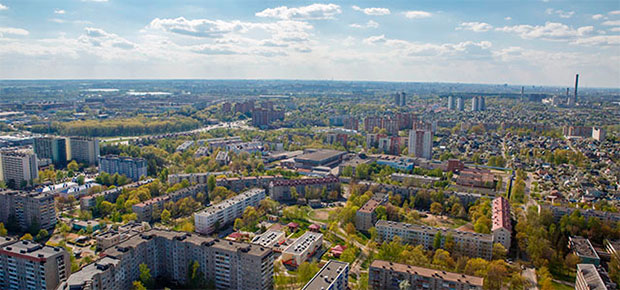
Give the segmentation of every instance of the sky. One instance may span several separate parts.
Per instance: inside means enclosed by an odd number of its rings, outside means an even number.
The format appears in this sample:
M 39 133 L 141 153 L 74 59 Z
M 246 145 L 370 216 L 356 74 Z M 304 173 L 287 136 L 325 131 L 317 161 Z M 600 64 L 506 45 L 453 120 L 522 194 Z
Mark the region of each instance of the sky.
M 580 87 L 620 87 L 620 1 L 501 0 L 479 1 L 418 0 L 398 1 L 310 1 L 232 0 L 210 1 L 184 0 L 0 0 L 0 79 L 293 79 L 486 83 L 498 84 L 572 86 L 575 74 L 580 73 Z

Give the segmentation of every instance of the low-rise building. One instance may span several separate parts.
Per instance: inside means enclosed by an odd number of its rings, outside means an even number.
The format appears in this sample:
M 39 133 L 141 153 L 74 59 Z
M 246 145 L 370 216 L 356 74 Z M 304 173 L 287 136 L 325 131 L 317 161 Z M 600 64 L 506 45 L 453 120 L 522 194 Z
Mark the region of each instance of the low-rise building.
M 614 224 L 620 221 L 620 213 L 609 212 L 605 211 L 594 210 L 588 209 L 588 210 L 571 207 L 557 206 L 547 204 L 539 206 L 539 211 L 544 208 L 551 211 L 555 221 L 558 222 L 563 216 L 567 216 L 571 215 L 575 211 L 579 211 L 581 215 L 588 219 L 593 217 L 597 218 L 601 221 L 607 223 L 612 223 Z
M 596 266 L 592 264 L 578 264 L 577 269 L 575 287 L 576 290 L 607 290 L 616 289 L 617 285 L 611 281 L 606 271 L 600 266 Z
M 156 207 L 159 210 L 163 210 L 166 203 L 171 202 L 176 202 L 181 199 L 189 197 L 195 198 L 200 191 L 206 194 L 206 186 L 200 184 L 184 188 L 179 190 L 168 194 L 156 197 L 134 205 L 132 207 L 133 212 L 137 214 L 137 221 L 141 222 L 144 221 L 149 222 L 153 220 L 153 211 Z
M 459 185 L 469 187 L 491 188 L 495 188 L 495 175 L 491 173 L 491 171 L 486 169 L 470 168 L 463 168 L 459 173 L 456 183 Z
M 281 258 L 283 262 L 289 265 L 295 266 L 295 267 L 308 260 L 316 251 L 322 247 L 323 235 L 315 232 L 307 231 L 300 237 L 283 251 Z
M 259 204 L 266 196 L 265 190 L 255 188 L 244 192 L 236 196 L 223 201 L 194 214 L 195 228 L 196 233 L 209 234 L 215 231 L 220 227 L 233 223 L 235 219 L 242 216 L 246 207 L 250 206 L 257 207 Z
M 299 197 L 304 197 L 306 191 L 306 187 L 316 189 L 322 189 L 324 188 L 328 191 L 339 190 L 340 180 L 334 176 L 326 176 L 328 177 L 297 179 L 279 180 L 275 180 L 270 183 L 269 192 L 271 198 L 278 201 L 294 199 L 291 193 L 291 188 L 295 188 L 296 191 Z
M 271 181 L 278 180 L 283 180 L 282 176 L 250 176 L 246 177 L 227 177 L 221 178 L 216 180 L 216 186 L 221 186 L 226 188 L 235 192 L 240 192 L 245 189 L 254 188 L 254 187 L 261 188 L 268 190 Z
M 209 176 L 214 175 L 214 176 L 225 175 L 232 173 L 230 172 L 205 172 L 203 173 L 199 173 L 177 174 L 169 174 L 167 180 L 168 178 L 168 184 L 175 184 L 180 183 L 184 180 L 186 180 L 192 184 L 207 184 Z
M 506 250 L 510 250 L 511 243 L 512 227 L 509 201 L 501 196 L 494 199 L 492 203 L 492 233 L 494 242 L 502 244 Z
M 71 272 L 71 266 L 69 254 L 66 250 L 60 247 L 53 247 L 36 243 L 26 240 L 21 241 L 9 240 L 1 238 L 6 240 L 0 242 L 0 289 L 38 289 L 53 290 L 62 282 L 68 278 Z
M 588 264 L 593 264 L 596 266 L 600 265 L 600 258 L 592 245 L 588 239 L 581 237 L 578 236 L 574 237 L 569 237 L 569 247 L 578 258 L 580 258 L 581 263 Z
M 391 241 L 395 236 L 399 236 L 404 243 L 415 245 L 421 245 L 428 250 L 433 248 L 433 243 L 436 235 L 440 234 L 442 238 L 441 246 L 444 246 L 446 236 L 451 235 L 454 240 L 454 247 L 453 252 L 462 255 L 474 258 L 481 258 L 489 260 L 492 258 L 493 236 L 489 234 L 484 234 L 434 227 L 379 220 L 376 225 L 378 239 L 385 241 Z
M 255 245 L 211 238 L 183 232 L 177 232 L 161 230 L 151 230 L 138 235 L 134 236 L 103 252 L 104 259 L 84 267 L 79 271 L 72 274 L 70 278 L 57 289 L 64 290 L 109 289 L 131 289 L 133 281 L 139 280 L 140 273 L 138 269 L 140 264 L 146 264 L 153 278 L 168 281 L 172 284 L 187 285 L 193 263 L 198 263 L 198 272 L 202 274 L 204 281 L 213 281 L 216 289 L 236 289 L 240 290 L 251 289 L 271 289 L 273 285 L 273 253 L 271 249 Z
M 411 289 L 417 289 L 440 290 L 446 289 L 463 290 L 483 290 L 483 278 L 450 272 L 392 262 L 381 260 L 375 260 L 370 264 L 368 283 L 370 289 L 383 290 L 397 290 L 401 289 L 399 286 L 402 281 L 408 281 Z
M 305 150 L 303 155 L 294 158 L 295 162 L 295 166 L 298 168 L 311 169 L 318 166 L 324 166 L 332 168 L 338 165 L 342 160 L 346 152 L 342 151 L 323 149 L 309 149 Z
M 356 213 L 355 220 L 355 227 L 360 231 L 367 232 L 370 228 L 374 226 L 377 220 L 376 208 L 380 205 L 380 201 L 372 198 L 366 202 Z
M 422 185 L 433 184 L 436 182 L 442 180 L 438 177 L 435 177 L 419 175 L 408 174 L 398 173 L 395 173 L 391 174 L 391 179 L 397 181 L 418 186 Z
M 254 238 L 251 243 L 254 244 L 269 248 L 273 248 L 276 249 L 280 245 L 286 241 L 286 236 L 284 232 L 280 231 L 273 230 L 269 230 L 264 233 L 255 237 Z
M 348 289 L 349 263 L 344 262 L 335 260 L 331 260 L 326 263 L 316 275 L 301 289 L 304 290 L 344 290 Z

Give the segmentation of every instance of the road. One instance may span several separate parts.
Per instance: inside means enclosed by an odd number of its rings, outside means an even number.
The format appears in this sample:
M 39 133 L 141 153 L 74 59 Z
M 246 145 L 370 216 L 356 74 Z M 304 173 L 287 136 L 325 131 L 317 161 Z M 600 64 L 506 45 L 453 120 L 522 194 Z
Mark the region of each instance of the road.
M 522 275 L 525 279 L 526 280 L 526 284 L 524 288 L 527 290 L 538 290 L 536 273 L 534 268 L 526 268 L 526 269 L 522 271 Z

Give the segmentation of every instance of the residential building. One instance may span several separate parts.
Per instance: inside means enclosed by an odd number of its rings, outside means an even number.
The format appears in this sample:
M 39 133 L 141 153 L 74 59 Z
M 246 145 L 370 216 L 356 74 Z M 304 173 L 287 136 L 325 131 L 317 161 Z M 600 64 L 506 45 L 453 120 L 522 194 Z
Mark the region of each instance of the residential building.
M 358 131 L 359 129 L 359 119 L 354 117 L 348 117 L 343 120 L 344 128 L 346 129 Z
M 563 135 L 566 137 L 577 137 L 588 138 L 593 137 L 593 127 L 585 126 L 565 126 L 563 129 Z
M 592 138 L 596 140 L 601 142 L 605 141 L 606 137 L 606 130 L 602 128 L 598 127 L 593 127 L 592 130 Z
M 281 259 L 284 263 L 296 267 L 310 258 L 316 251 L 322 247 L 323 235 L 320 233 L 313 232 L 311 231 L 307 231 L 300 237 L 294 242 L 290 245 L 282 252 Z
M 421 127 L 413 129 L 409 131 L 409 135 L 408 152 L 416 157 L 427 159 L 432 159 L 432 150 L 433 134 L 430 126 L 421 126 Z
M 216 186 L 221 186 L 226 188 L 235 192 L 240 192 L 246 189 L 257 187 L 263 189 L 268 190 L 270 185 L 271 181 L 278 180 L 283 180 L 282 176 L 248 176 L 246 177 L 226 177 L 217 179 Z
M 53 195 L 44 193 L 7 190 L 0 190 L 0 222 L 7 224 L 11 215 L 15 218 L 22 231 L 27 231 L 32 225 L 34 221 L 36 226 L 41 229 L 45 229 L 50 233 L 55 227 L 57 219 L 54 199 Z
M 93 194 L 88 196 L 84 196 L 80 198 L 80 210 L 89 210 L 93 208 L 96 204 L 96 200 L 98 196 L 103 196 L 104 200 L 109 201 L 107 202 L 115 203 L 119 195 L 122 193 L 123 189 L 131 189 L 139 187 L 153 182 L 153 179 L 148 179 L 139 181 L 128 184 L 111 189 L 101 192 Z
M 62 290 L 111 289 L 131 289 L 133 281 L 139 280 L 140 273 L 139 264 L 146 264 L 153 278 L 179 285 L 187 284 L 192 264 L 197 263 L 199 271 L 203 276 L 204 280 L 213 282 L 216 289 L 236 289 L 240 290 L 251 289 L 271 289 L 273 285 L 273 253 L 271 249 L 249 244 L 223 240 L 182 232 L 177 232 L 162 230 L 150 230 L 139 235 L 134 236 L 107 250 L 102 253 L 103 259 L 84 267 L 73 275 L 57 289 Z
M 348 289 L 349 263 L 344 262 L 335 260 L 331 260 L 326 263 L 316 275 L 301 289 L 304 290 L 344 290 Z
M 483 290 L 483 278 L 450 272 L 398 263 L 395 263 L 382 260 L 375 260 L 370 264 L 368 283 L 369 289 L 380 290 L 400 290 L 400 283 L 403 281 L 408 281 L 411 289 L 417 289 L 440 290 L 448 289 L 461 290 Z
M 544 208 L 551 211 L 555 221 L 558 222 L 563 216 L 570 215 L 575 211 L 579 211 L 581 215 L 588 219 L 593 217 L 597 218 L 601 221 L 607 223 L 611 223 L 615 224 L 620 221 L 620 213 L 616 213 L 604 211 L 594 210 L 588 209 L 588 210 L 571 207 L 556 206 L 545 204 L 540 206 L 539 207 L 539 211 Z
M 178 152 L 183 152 L 190 148 L 194 143 L 194 141 L 190 140 L 188 141 L 186 141 L 181 144 L 177 146 L 175 151 Z
M 262 108 L 255 108 L 252 112 L 252 125 L 258 127 L 265 127 L 269 126 L 274 122 L 280 120 L 280 121 L 284 120 L 285 114 L 284 110 L 278 110 Z
M 274 250 L 280 245 L 286 241 L 286 235 L 284 232 L 275 230 L 268 230 L 260 235 L 258 235 L 253 239 L 251 243 L 254 244 L 269 248 L 274 248 Z
M 463 97 L 459 97 L 461 96 L 457 97 L 456 102 L 456 106 L 458 111 L 463 111 L 464 109 L 464 102 Z
M 245 208 L 249 206 L 258 207 L 259 203 L 266 197 L 265 189 L 251 189 L 231 198 L 225 200 L 194 214 L 195 228 L 196 232 L 204 234 L 210 234 L 219 228 L 227 225 L 233 223 L 235 219 L 242 216 Z
M 230 163 L 230 158 L 228 152 L 224 151 L 221 151 L 217 154 L 215 159 L 218 164 L 222 166 L 226 165 Z
M 495 175 L 491 171 L 487 169 L 473 168 L 465 168 L 460 171 L 456 180 L 456 184 L 467 187 L 491 188 L 495 188 L 496 184 Z
M 169 202 L 176 202 L 184 198 L 190 197 L 195 198 L 200 191 L 206 194 L 206 185 L 199 184 L 178 190 L 169 194 L 156 197 L 134 205 L 132 207 L 133 212 L 137 214 L 137 221 L 141 222 L 144 221 L 149 222 L 153 220 L 153 213 L 154 209 L 158 209 L 160 211 L 164 209 L 164 205 Z
M 434 177 L 421 175 L 417 175 L 400 173 L 392 173 L 391 175 L 391 179 L 395 181 L 403 182 L 407 182 L 409 184 L 422 185 L 433 184 L 441 180 L 439 177 Z
M 294 188 L 300 198 L 304 197 L 306 192 L 306 188 L 318 189 L 322 190 L 324 188 L 329 192 L 335 190 L 339 190 L 340 185 L 340 181 L 337 177 L 329 175 L 331 176 L 316 178 L 295 179 L 281 180 L 275 180 L 270 183 L 269 188 L 269 193 L 271 198 L 278 201 L 295 199 L 291 194 L 291 188 Z
M 13 151 L 0 153 L 0 164 L 1 168 L 0 173 L 0 180 L 5 182 L 9 187 L 14 188 L 18 187 L 23 188 L 33 184 L 34 180 L 38 178 L 38 164 L 36 155 L 31 153 Z
M 120 226 L 117 230 L 112 230 L 96 235 L 95 237 L 97 244 L 97 249 L 104 250 L 116 245 L 130 238 L 143 232 L 146 228 L 140 223 L 132 222 L 125 225 Z
M 42 290 L 54 290 L 59 284 L 67 279 L 71 272 L 71 264 L 69 254 L 66 250 L 60 247 L 53 247 L 32 242 L 27 240 L 19 241 L 7 241 L 7 238 L 0 238 L 0 248 L 0 289 L 15 290 L 27 289 Z
M 169 174 L 167 179 L 169 184 L 175 184 L 180 183 L 184 180 L 187 180 L 191 184 L 207 184 L 209 175 L 217 176 L 230 174 L 232 172 L 205 172 L 204 173 L 200 173 L 178 174 Z
M 136 158 L 114 155 L 108 155 L 104 156 L 99 156 L 99 173 L 105 172 L 112 175 L 116 173 L 126 176 L 134 181 L 138 181 L 142 176 L 147 177 L 147 163 L 145 159 L 141 158 Z
M 510 204 L 508 200 L 501 196 L 494 199 L 492 203 L 492 233 L 494 242 L 502 244 L 506 250 L 509 250 L 511 245 L 512 225 L 511 221 Z
M 576 290 L 608 290 L 616 289 L 617 285 L 610 279 L 606 271 L 600 266 L 596 266 L 592 264 L 578 264 L 577 269 L 575 287 Z
M 360 231 L 367 232 L 369 228 L 374 227 L 377 220 L 376 208 L 382 203 L 378 200 L 372 198 L 366 202 L 356 213 L 355 220 L 355 227 Z
M 100 154 L 99 141 L 97 138 L 79 137 L 69 137 L 69 148 L 70 155 L 68 159 L 70 160 L 74 160 L 79 163 L 83 163 L 89 165 L 96 165 Z
M 600 258 L 592 245 L 589 240 L 589 239 L 577 236 L 573 237 L 569 237 L 569 247 L 578 258 L 580 258 L 581 263 L 588 264 L 593 264 L 596 266 L 600 265 Z
M 434 227 L 379 220 L 375 226 L 377 230 L 378 239 L 385 241 L 390 241 L 397 235 L 406 243 L 414 245 L 422 245 L 426 250 L 433 249 L 433 243 L 436 235 L 439 234 L 444 237 L 441 242 L 443 247 L 446 235 L 452 235 L 455 245 L 453 251 L 454 253 L 474 258 L 481 258 L 489 260 L 492 258 L 493 236 L 489 234 L 484 234 Z
M 235 103 L 234 108 L 236 114 L 238 112 L 244 114 L 250 113 L 254 110 L 255 106 L 255 102 L 253 100 L 249 100 L 242 103 Z
M 454 110 L 455 108 L 456 103 L 456 99 L 451 95 L 449 96 L 448 97 L 448 109 L 450 110 Z
M 33 146 L 34 152 L 39 159 L 48 159 L 58 168 L 62 168 L 66 166 L 67 162 L 67 143 L 66 138 L 58 137 L 49 136 L 45 137 L 39 137 L 35 138 Z

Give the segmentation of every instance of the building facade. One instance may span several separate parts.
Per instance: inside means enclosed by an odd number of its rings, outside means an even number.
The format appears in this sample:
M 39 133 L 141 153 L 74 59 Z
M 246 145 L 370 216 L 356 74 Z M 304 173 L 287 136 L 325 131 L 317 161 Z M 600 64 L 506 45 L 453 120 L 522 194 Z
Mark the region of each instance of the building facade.
M 433 134 L 430 128 L 422 128 L 420 129 L 416 129 L 410 130 L 409 135 L 408 150 L 409 154 L 413 154 L 413 156 L 426 159 L 432 159 L 432 144 Z
M 14 217 L 21 230 L 25 231 L 29 229 L 34 221 L 40 229 L 45 229 L 50 232 L 54 229 L 57 220 L 56 215 L 56 210 L 53 196 L 45 193 L 17 191 L 11 190 L 0 190 L 0 221 L 6 225 L 12 216 Z
M 616 289 L 617 285 L 610 279 L 606 271 L 600 266 L 596 266 L 592 264 L 578 264 L 577 269 L 575 287 L 576 290 L 607 290 Z
M 307 188 L 321 189 L 325 188 L 329 192 L 335 190 L 339 190 L 340 182 L 339 178 L 332 176 L 327 176 L 329 177 L 284 180 L 275 180 L 270 183 L 269 190 L 270 197 L 274 200 L 278 201 L 295 199 L 291 194 L 291 188 L 295 188 L 295 190 L 299 196 L 297 197 L 304 197 Z
M 108 155 L 104 156 L 99 156 L 99 173 L 105 172 L 111 174 L 117 173 L 126 176 L 134 181 L 138 181 L 143 176 L 147 177 L 147 163 L 145 159 L 141 158 L 134 158 L 115 155 Z
M 99 141 L 97 138 L 77 137 L 70 137 L 69 139 L 70 155 L 69 159 L 74 160 L 79 163 L 83 163 L 89 165 L 96 165 L 100 154 Z
M 335 260 L 331 260 L 326 263 L 314 277 L 301 289 L 304 290 L 344 290 L 348 289 L 349 263 L 344 262 Z
M 255 188 L 223 201 L 194 214 L 195 228 L 196 233 L 209 234 L 217 230 L 217 227 L 224 226 L 234 222 L 235 219 L 242 216 L 245 208 L 249 206 L 258 207 L 259 204 L 266 196 L 265 190 Z
M 0 155 L 0 180 L 4 181 L 10 187 L 16 187 L 23 188 L 34 184 L 34 180 L 38 178 L 38 165 L 37 158 L 35 154 L 20 152 L 2 152 Z
M 356 213 L 355 220 L 355 225 L 356 229 L 361 230 L 359 231 L 367 232 L 369 228 L 374 227 L 377 220 L 376 208 L 380 205 L 380 201 L 372 198 L 366 202 Z
M 483 278 L 461 274 L 408 265 L 380 260 L 375 260 L 370 264 L 368 283 L 370 289 L 383 290 L 400 290 L 400 283 L 403 281 L 408 281 L 411 289 L 417 289 L 440 290 L 448 289 L 459 290 L 483 290 Z
M 494 241 L 503 245 L 506 250 L 510 250 L 511 242 L 512 226 L 511 221 L 510 206 L 509 201 L 501 196 L 494 199 L 492 203 L 492 229 L 491 229 Z
M 316 251 L 322 247 L 323 235 L 315 232 L 307 231 L 284 250 L 281 257 L 283 263 L 296 267 L 310 258 Z
M 34 139 L 34 145 L 33 143 L 34 152 L 39 159 L 49 159 L 56 167 L 61 168 L 65 167 L 67 163 L 67 143 L 66 138 L 56 137 L 39 137 Z

